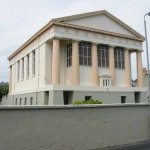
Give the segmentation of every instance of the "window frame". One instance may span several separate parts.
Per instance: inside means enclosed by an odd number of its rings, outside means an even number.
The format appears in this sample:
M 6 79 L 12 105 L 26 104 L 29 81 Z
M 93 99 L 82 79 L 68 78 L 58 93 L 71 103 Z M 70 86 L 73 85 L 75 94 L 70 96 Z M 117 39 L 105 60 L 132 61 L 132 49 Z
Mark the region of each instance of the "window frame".
M 71 43 L 67 43 L 66 47 L 67 51 L 67 55 L 66 53 L 67 59 L 67 67 L 73 66 L 72 65 L 72 43 L 70 42 Z
M 80 41 L 78 46 L 79 50 L 79 65 L 86 66 L 92 66 L 92 53 L 91 55 L 92 51 L 91 48 L 92 50 L 92 46 L 90 42 L 85 42 L 81 41 L 81 43 Z
M 32 75 L 35 76 L 36 70 L 35 66 L 37 65 L 35 65 L 36 61 L 36 54 L 34 49 L 32 52 Z
M 27 64 L 26 71 L 27 69 L 26 73 L 28 79 L 29 77 L 30 70 L 29 65 L 30 59 L 29 61 L 30 58 L 28 53 L 27 55 L 27 62 L 26 62 Z
M 108 45 L 100 44 L 97 46 L 97 53 L 98 63 L 98 67 L 109 68 L 109 46 Z
M 24 58 L 22 58 L 22 80 L 24 80 Z
M 17 80 L 19 83 L 20 77 L 20 59 L 17 64 L 18 64 L 17 67 L 18 72 L 16 73 L 18 73 L 17 76 Z
M 115 68 L 118 69 L 125 69 L 125 52 L 124 48 L 118 47 L 117 46 L 114 50 L 114 56 Z

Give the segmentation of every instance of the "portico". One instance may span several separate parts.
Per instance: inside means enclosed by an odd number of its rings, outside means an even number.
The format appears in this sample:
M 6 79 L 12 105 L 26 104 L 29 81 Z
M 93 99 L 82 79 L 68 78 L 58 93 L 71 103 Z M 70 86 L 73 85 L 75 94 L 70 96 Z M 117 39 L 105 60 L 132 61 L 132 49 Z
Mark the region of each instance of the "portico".
M 109 49 L 109 56 L 108 60 L 109 64 L 108 70 L 109 68 L 109 74 L 107 74 L 111 76 L 111 86 L 115 86 L 116 77 L 115 72 L 116 69 L 122 69 L 125 71 L 125 75 L 124 86 L 127 87 L 131 87 L 131 60 L 130 56 L 133 51 L 128 48 L 124 48 L 123 47 L 124 51 L 122 54 L 123 60 L 122 68 L 117 68 L 115 67 L 114 50 L 116 46 L 108 45 Z M 71 57 L 71 65 L 68 67 L 71 67 L 71 85 L 80 85 L 80 80 L 79 76 L 80 72 L 79 55 L 79 42 L 81 41 L 73 40 L 69 40 L 72 46 L 71 49 L 72 56 Z M 52 84 L 61 84 L 60 81 L 60 42 L 61 38 L 54 38 L 53 40 L 53 44 L 52 67 Z M 92 43 L 91 41 L 91 50 L 90 48 L 91 54 L 91 65 L 88 67 L 91 67 L 91 73 L 92 75 L 91 82 L 93 86 L 100 86 L 99 76 L 98 74 L 98 70 L 101 70 L 101 67 L 98 66 L 98 55 L 97 50 L 98 52 L 97 46 L 100 44 L 96 43 Z M 135 50 L 137 59 L 137 71 L 138 87 L 142 87 L 143 85 L 142 68 L 142 63 L 141 52 L 143 52 L 139 50 Z

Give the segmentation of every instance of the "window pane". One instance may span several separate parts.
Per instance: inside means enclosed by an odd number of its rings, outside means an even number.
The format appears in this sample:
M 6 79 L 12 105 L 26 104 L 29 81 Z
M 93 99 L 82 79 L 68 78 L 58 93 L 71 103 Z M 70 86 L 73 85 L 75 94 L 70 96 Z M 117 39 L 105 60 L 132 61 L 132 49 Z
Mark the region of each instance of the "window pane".
M 72 64 L 72 44 L 70 43 L 68 44 L 67 44 L 66 48 L 67 46 L 67 67 L 71 66 Z
M 125 65 L 123 60 L 122 63 L 122 69 L 125 69 Z
M 117 67 L 121 68 L 121 61 L 118 62 L 119 66 Z
M 84 65 L 87 65 L 87 57 L 84 57 Z
M 115 62 L 116 60 L 115 65 L 115 67 L 120 69 L 124 69 L 125 65 L 124 67 L 124 58 L 125 60 L 124 55 L 124 49 L 122 48 L 116 48 L 114 52 Z
M 106 67 L 109 67 L 109 59 L 106 59 Z
M 91 66 L 91 57 L 88 57 L 88 66 Z
M 91 48 L 88 48 L 88 56 L 91 56 Z
M 79 47 L 79 55 L 83 55 L 83 51 L 81 47 Z
M 106 60 L 102 59 L 102 67 L 105 67 L 105 61 Z
M 84 56 L 87 56 L 87 48 L 85 46 L 84 51 Z
M 115 68 L 118 68 L 117 64 L 117 60 L 115 60 Z
M 80 42 L 79 45 L 79 64 L 82 65 L 91 65 L 91 47 L 91 43 L 87 42 Z M 89 56 L 90 58 L 88 58 Z
M 109 53 L 110 52 L 106 51 L 106 58 L 109 58 Z
M 83 57 L 81 56 L 79 56 L 79 64 L 82 65 L 83 65 Z

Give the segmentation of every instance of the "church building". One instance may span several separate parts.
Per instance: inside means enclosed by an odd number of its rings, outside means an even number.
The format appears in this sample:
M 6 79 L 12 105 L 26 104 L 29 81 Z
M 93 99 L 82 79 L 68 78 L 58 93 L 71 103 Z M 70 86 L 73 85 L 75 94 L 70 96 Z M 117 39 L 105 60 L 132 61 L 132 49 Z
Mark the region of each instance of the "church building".
M 97 11 L 53 19 L 49 22 L 12 54 L 8 58 L 10 65 L 10 88 L 11 105 L 65 105 L 70 104 L 76 100 L 87 100 L 91 98 L 100 100 L 103 104 L 118 103 L 138 103 L 147 101 L 146 94 L 146 88 L 144 85 L 142 59 L 142 42 L 144 41 L 144 37 L 126 24 L 105 10 Z M 132 87 L 131 71 L 131 54 L 136 53 L 137 82 L 136 87 Z

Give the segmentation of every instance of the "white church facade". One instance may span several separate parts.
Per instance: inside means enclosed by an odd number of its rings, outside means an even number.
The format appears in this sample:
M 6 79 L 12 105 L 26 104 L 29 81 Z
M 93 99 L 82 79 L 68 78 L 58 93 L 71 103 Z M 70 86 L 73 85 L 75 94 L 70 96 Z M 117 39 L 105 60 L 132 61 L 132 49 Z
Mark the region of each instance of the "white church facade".
M 70 104 L 75 100 L 85 100 L 91 98 L 100 100 L 104 103 L 131 103 L 146 102 L 146 88 L 143 84 L 142 47 L 142 42 L 145 40 L 143 36 L 108 12 L 104 10 L 93 12 L 70 16 L 53 19 L 35 34 L 9 57 L 8 58 L 10 65 L 10 88 L 11 105 L 57 105 Z M 137 68 L 137 86 L 132 88 L 131 77 L 131 54 L 136 52 Z

